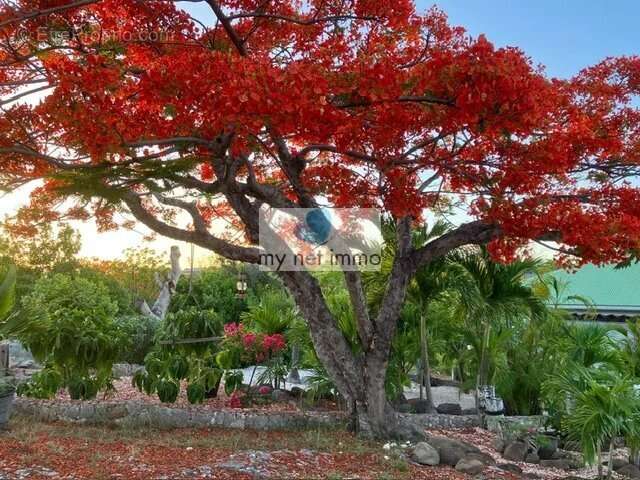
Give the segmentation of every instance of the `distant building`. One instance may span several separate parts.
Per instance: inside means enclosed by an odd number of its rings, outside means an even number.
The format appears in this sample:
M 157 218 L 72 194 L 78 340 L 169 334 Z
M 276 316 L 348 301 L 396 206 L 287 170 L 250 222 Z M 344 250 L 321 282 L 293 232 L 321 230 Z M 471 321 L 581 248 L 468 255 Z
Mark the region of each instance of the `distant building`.
M 621 269 L 616 269 L 612 266 L 598 267 L 591 265 L 586 265 L 574 273 L 559 271 L 554 274 L 564 287 L 561 293 L 561 302 L 560 307 L 568 311 L 578 320 L 594 320 L 600 322 L 624 323 L 626 320 L 640 317 L 640 264 L 634 264 L 627 268 Z M 571 299 L 572 295 L 587 298 L 592 305 L 588 306 L 576 299 Z

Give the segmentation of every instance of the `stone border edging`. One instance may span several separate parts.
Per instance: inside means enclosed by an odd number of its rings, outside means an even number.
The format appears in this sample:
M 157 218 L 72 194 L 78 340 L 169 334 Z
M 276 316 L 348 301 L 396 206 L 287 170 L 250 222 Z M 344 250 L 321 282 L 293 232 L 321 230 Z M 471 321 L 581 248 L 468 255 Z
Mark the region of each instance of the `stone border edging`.
M 175 428 L 203 428 L 212 427 L 238 429 L 271 430 L 295 430 L 325 428 L 345 428 L 348 421 L 344 413 L 324 412 L 268 412 L 221 410 L 211 411 L 193 410 L 133 401 L 121 402 L 60 402 L 17 397 L 14 403 L 14 411 L 19 414 L 35 418 L 42 421 L 60 421 L 72 423 L 101 424 L 140 427 Z M 401 414 L 402 417 L 422 427 L 432 429 L 457 429 L 475 427 L 479 425 L 477 415 L 413 414 Z
M 80 402 L 53 402 L 19 397 L 15 399 L 14 412 L 44 421 L 59 421 L 75 423 L 102 424 L 142 427 L 175 428 L 204 428 L 209 427 L 264 430 L 293 430 L 323 428 L 339 428 L 347 425 L 344 414 L 326 412 L 312 412 L 308 413 L 288 412 L 218 411 L 199 411 L 131 401 L 125 402 L 102 402 L 98 403 Z

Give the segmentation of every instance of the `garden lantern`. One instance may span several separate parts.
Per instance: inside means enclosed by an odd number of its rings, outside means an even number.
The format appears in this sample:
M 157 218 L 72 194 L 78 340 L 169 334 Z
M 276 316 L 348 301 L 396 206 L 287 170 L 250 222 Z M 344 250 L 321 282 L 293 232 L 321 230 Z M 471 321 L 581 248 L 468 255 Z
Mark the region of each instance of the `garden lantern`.
M 246 274 L 242 271 L 241 270 L 238 274 L 238 279 L 236 285 L 236 289 L 237 291 L 236 296 L 241 299 L 245 298 L 247 290 Z

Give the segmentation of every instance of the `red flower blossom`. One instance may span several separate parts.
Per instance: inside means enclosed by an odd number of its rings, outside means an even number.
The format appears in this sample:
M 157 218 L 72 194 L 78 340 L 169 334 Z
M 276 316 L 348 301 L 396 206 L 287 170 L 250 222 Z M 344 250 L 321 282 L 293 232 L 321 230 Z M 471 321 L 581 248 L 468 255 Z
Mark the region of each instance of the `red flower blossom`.
M 234 336 L 238 334 L 243 330 L 243 326 L 241 324 L 237 323 L 228 323 L 224 325 L 224 334 L 227 338 L 228 337 Z
M 240 395 L 238 391 L 237 390 L 232 393 L 227 402 L 227 406 L 233 408 L 242 408 L 242 400 Z
M 286 347 L 286 342 L 284 336 L 281 334 L 274 334 L 272 335 L 268 335 L 264 337 L 263 342 L 263 348 L 267 351 L 272 353 L 276 353 L 282 350 Z
M 256 335 L 253 333 L 247 333 L 242 336 L 242 341 L 245 348 L 251 348 L 254 344 L 256 339 Z

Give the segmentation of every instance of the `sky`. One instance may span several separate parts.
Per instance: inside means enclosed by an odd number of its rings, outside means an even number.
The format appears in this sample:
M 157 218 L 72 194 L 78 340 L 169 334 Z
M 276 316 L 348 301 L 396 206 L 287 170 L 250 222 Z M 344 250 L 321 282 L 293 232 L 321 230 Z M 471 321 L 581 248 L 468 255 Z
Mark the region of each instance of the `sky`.
M 640 17 L 640 0 L 501 0 L 442 0 L 434 4 L 447 13 L 451 24 L 464 26 L 472 36 L 483 34 L 497 46 L 517 46 L 530 56 L 535 64 L 545 65 L 548 75 L 556 77 L 571 77 L 583 68 L 610 56 L 640 54 L 640 29 L 637 24 Z M 142 234 L 148 231 L 141 226 L 137 232 L 121 231 L 97 234 L 92 223 L 74 226 L 79 227 L 83 238 L 81 255 L 108 258 L 117 258 L 126 247 L 149 246 L 158 250 L 167 250 L 175 241 L 159 238 L 153 242 L 143 242 Z M 212 23 L 213 17 L 206 3 L 179 2 L 180 6 L 205 23 Z M 18 192 L 0 199 L 0 213 L 9 213 L 25 201 L 26 192 Z M 424 11 L 434 5 L 433 1 L 417 0 L 418 11 Z M 210 254 L 197 247 L 195 253 L 196 263 Z M 190 258 L 190 248 L 182 244 L 183 262 Z

